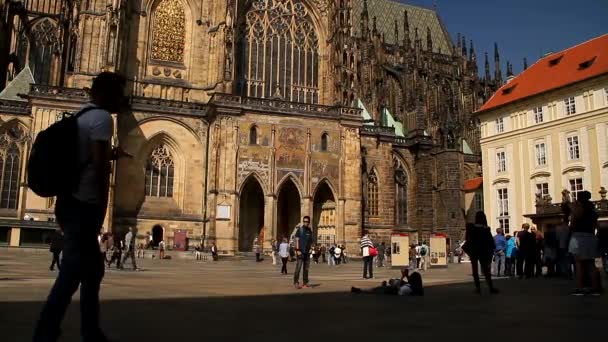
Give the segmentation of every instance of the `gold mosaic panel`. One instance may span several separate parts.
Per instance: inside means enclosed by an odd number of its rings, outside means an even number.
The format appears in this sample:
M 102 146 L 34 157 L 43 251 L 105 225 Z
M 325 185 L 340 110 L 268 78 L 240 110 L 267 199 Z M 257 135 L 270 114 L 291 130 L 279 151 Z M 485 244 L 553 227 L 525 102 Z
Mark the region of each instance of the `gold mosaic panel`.
M 151 51 L 151 56 L 153 60 L 183 63 L 184 57 L 185 33 L 185 13 L 180 0 L 163 0 L 157 7 L 154 14 L 153 29 L 153 35 Z

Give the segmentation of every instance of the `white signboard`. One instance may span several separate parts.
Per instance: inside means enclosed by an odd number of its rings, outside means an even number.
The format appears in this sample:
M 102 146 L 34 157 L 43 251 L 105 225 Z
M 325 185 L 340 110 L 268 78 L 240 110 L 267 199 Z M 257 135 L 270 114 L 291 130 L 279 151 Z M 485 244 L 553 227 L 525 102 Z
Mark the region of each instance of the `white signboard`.
M 216 218 L 219 219 L 230 219 L 231 217 L 231 206 L 229 205 L 217 205 Z

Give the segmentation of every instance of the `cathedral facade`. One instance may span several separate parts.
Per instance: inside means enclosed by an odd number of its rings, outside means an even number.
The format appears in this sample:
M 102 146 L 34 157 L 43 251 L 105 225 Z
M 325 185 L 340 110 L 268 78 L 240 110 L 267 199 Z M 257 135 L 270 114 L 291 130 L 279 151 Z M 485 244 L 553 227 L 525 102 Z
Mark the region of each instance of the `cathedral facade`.
M 129 226 L 136 227 L 140 237 L 149 232 L 157 244 L 162 238 L 170 246 L 182 247 L 185 237 L 193 244 L 216 245 L 227 254 L 250 251 L 255 238 L 262 238 L 267 249 L 271 240 L 288 236 L 304 214 L 310 216 L 319 243 L 344 243 L 356 254 L 359 235 L 365 229 L 377 240 L 388 241 L 391 233 L 411 233 L 422 241 L 433 233 L 446 233 L 454 243 L 461 238 L 464 227 L 464 180 L 480 175 L 478 124 L 470 116 L 501 83 L 500 70 L 491 76 L 487 60 L 484 78 L 478 74 L 475 50 L 460 35 L 454 44 L 435 11 L 390 0 L 27 0 L 0 1 L 0 91 L 2 173 L 0 215 L 6 241 L 14 244 L 52 226 L 54 201 L 36 196 L 25 184 L 26 159 L 34 137 L 67 111 L 74 112 L 87 100 L 87 90 L 93 77 L 101 71 L 116 71 L 128 77 L 131 110 L 116 115 L 114 143 L 135 157 L 121 160 L 113 166 L 110 206 L 104 229 L 121 233 Z

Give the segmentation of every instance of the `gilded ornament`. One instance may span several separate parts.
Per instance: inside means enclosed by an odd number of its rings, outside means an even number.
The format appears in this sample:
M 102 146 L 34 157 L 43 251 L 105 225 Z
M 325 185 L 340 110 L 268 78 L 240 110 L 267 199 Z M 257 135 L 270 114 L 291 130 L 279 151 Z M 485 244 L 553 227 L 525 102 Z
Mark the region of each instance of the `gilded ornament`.
M 153 35 L 151 52 L 151 56 L 153 60 L 183 63 L 184 59 L 185 31 L 185 14 L 180 0 L 163 0 L 155 10 L 153 26 Z

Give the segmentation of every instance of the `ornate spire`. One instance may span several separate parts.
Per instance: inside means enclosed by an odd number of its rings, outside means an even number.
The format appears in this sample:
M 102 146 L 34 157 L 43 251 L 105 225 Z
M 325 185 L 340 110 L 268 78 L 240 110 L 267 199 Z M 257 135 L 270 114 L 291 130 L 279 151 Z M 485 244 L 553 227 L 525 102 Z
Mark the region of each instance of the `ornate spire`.
M 526 70 L 528 67 L 527 58 L 524 57 L 523 62 L 523 70 Z
M 470 60 L 472 61 L 476 61 L 476 54 L 474 49 L 473 40 L 470 40 L 470 48 L 469 52 Z
M 464 35 L 462 35 L 461 50 L 462 48 L 462 56 L 466 57 L 467 56 L 467 52 L 466 39 Z
M 362 13 L 361 14 L 361 33 L 364 39 L 368 34 L 369 28 L 369 16 L 367 4 L 367 0 L 364 0 L 363 9 Z
M 399 33 L 398 22 L 396 19 L 394 22 L 394 41 L 397 46 L 399 43 Z
M 373 35 L 377 35 L 378 34 L 377 27 L 377 18 L 374 16 L 372 20 L 372 33 Z
M 429 52 L 433 52 L 433 44 L 432 40 L 431 31 L 430 27 L 427 27 L 427 51 Z
M 457 40 L 456 51 L 458 55 L 461 55 L 462 49 L 461 38 L 461 34 L 459 33 L 457 33 Z
M 512 65 L 508 60 L 507 63 L 507 77 L 513 76 L 514 75 L 512 69 Z
M 497 43 L 494 44 L 495 65 L 495 81 L 496 81 L 498 85 L 502 85 L 502 74 L 500 66 L 500 57 L 499 55 Z
M 488 54 L 489 53 L 485 52 L 485 82 L 488 83 L 491 79 L 490 70 L 490 66 L 488 58 Z
M 408 14 L 407 10 L 404 10 L 404 44 L 406 48 L 410 48 L 411 47 L 410 36 L 410 31 Z

